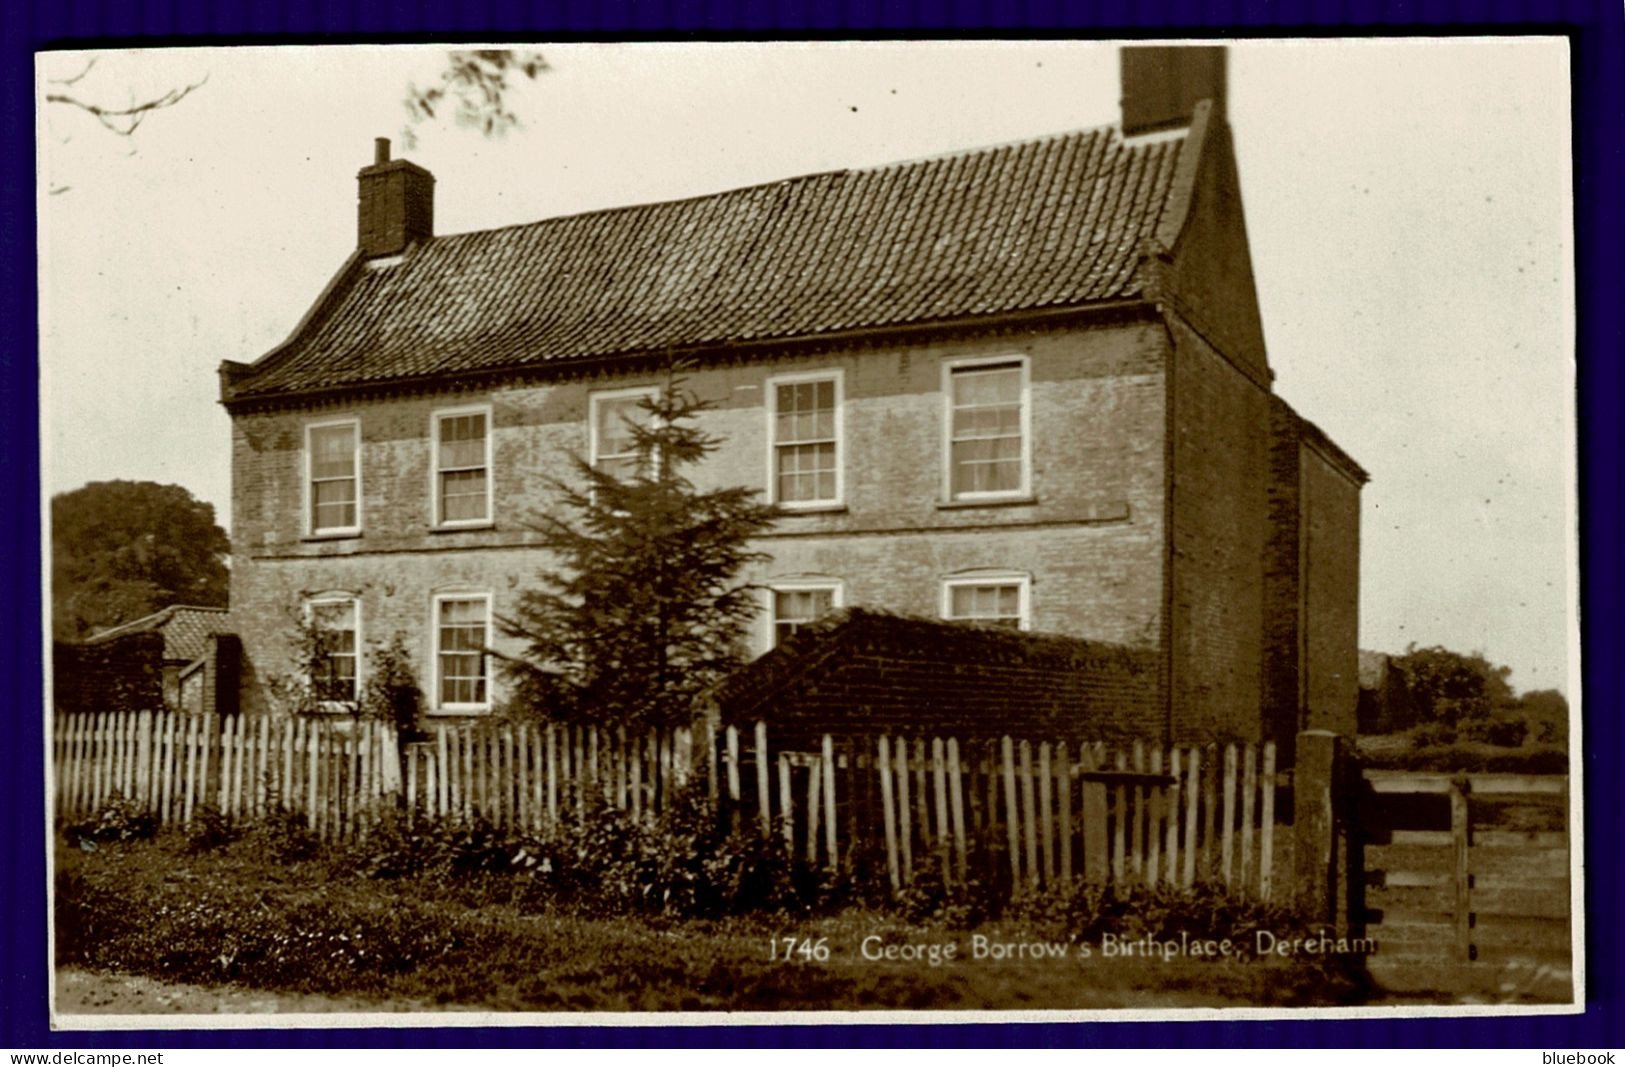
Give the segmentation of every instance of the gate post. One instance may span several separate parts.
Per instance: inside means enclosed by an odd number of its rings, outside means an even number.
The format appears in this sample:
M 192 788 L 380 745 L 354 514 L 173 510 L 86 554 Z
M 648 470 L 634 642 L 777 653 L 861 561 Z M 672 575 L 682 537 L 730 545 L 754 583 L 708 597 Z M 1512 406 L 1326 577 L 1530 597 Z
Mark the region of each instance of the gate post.
M 1343 736 L 1327 730 L 1304 730 L 1297 735 L 1293 784 L 1294 824 L 1294 901 L 1297 910 L 1306 920 L 1336 925 L 1338 918 L 1338 840 L 1341 809 L 1342 775 L 1346 744 Z

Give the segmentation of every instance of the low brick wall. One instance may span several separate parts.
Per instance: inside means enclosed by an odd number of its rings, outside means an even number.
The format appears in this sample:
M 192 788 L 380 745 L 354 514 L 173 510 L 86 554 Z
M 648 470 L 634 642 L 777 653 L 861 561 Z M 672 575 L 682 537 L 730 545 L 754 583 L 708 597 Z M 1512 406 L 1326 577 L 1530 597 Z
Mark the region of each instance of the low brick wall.
M 967 738 L 1009 736 L 1042 739 L 1162 738 L 1165 732 L 1155 652 L 1055 635 L 1022 633 L 856 610 L 840 613 L 806 629 L 735 676 L 719 701 L 724 722 L 743 726 L 764 718 L 778 744 L 812 743 L 823 732 L 865 732 Z
M 156 710 L 164 708 L 163 675 L 164 638 L 158 631 L 132 634 L 92 644 L 53 643 L 53 695 L 56 710 L 64 712 L 99 712 L 129 710 Z

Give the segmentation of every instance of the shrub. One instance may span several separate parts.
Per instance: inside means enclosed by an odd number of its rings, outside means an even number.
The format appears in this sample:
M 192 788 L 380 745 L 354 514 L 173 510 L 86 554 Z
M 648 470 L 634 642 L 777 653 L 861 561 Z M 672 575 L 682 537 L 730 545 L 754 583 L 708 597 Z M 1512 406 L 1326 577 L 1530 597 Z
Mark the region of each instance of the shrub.
M 1458 736 L 1461 740 L 1511 748 L 1521 747 L 1529 734 L 1529 725 L 1520 718 L 1497 716 L 1480 716 L 1462 720 L 1458 725 Z
M 996 893 L 985 883 L 976 879 L 958 882 L 945 882 L 940 864 L 927 862 L 916 870 L 912 881 L 901 889 L 894 898 L 894 907 L 900 917 L 912 924 L 934 923 L 953 929 L 970 929 L 997 915 L 1000 910 Z
M 307 827 L 305 815 L 291 810 L 282 805 L 279 799 L 273 796 L 269 800 L 266 812 L 245 822 L 241 829 L 241 836 L 265 856 L 278 863 L 291 863 L 310 859 L 318 855 L 321 845 L 320 837 Z
M 1129 941 L 1149 937 L 1163 942 L 1187 933 L 1191 939 L 1225 939 L 1250 945 L 1257 932 L 1264 929 L 1280 937 L 1310 936 L 1321 929 L 1305 922 L 1285 906 L 1236 893 L 1214 883 L 1200 883 L 1191 888 L 1128 886 L 1122 887 L 1080 882 L 1069 893 L 1022 891 L 1013 898 L 1007 915 L 1031 924 L 1046 935 L 1076 943 L 1098 943 L 1106 933 Z
M 1464 742 L 1403 750 L 1362 753 L 1365 766 L 1380 769 L 1430 771 L 1465 773 L 1565 774 L 1570 771 L 1567 748 L 1559 745 L 1530 745 L 1514 748 Z
M 375 878 L 420 878 L 480 903 L 511 903 L 526 909 L 560 908 L 581 913 L 606 914 L 635 912 L 689 916 L 716 916 L 746 912 L 808 912 L 815 903 L 832 904 L 845 899 L 847 884 L 787 855 L 778 833 L 766 839 L 755 829 L 732 831 L 718 819 L 701 789 L 684 790 L 656 820 L 637 819 L 590 794 L 579 818 L 573 815 L 577 802 L 568 798 L 560 824 L 548 834 L 498 826 L 479 816 L 470 821 L 407 819 L 393 813 L 370 826 L 365 840 L 328 853 L 333 872 Z
M 192 820 L 186 824 L 184 831 L 187 850 L 193 853 L 204 853 L 220 851 L 242 837 L 242 829 L 231 821 L 220 809 L 212 804 L 204 804 L 194 810 Z
M 1457 727 L 1453 722 L 1433 721 L 1420 724 L 1409 731 L 1407 735 L 1412 745 L 1417 748 L 1429 747 L 1452 744 L 1457 740 Z
M 118 794 L 114 795 L 86 819 L 65 826 L 64 832 L 70 843 L 81 846 L 86 842 L 104 843 L 151 839 L 157 831 L 157 820 L 152 813 L 137 803 Z

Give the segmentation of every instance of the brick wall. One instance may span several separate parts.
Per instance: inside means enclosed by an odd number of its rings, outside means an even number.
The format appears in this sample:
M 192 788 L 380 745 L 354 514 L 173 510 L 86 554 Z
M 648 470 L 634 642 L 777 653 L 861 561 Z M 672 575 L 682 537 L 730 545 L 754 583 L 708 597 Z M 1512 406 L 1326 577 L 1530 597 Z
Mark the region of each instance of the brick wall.
M 1163 701 L 1157 685 L 1157 655 L 1154 650 L 1128 648 L 1050 635 L 1025 634 L 927 621 L 856 613 L 813 632 L 798 634 L 794 643 L 757 662 L 737 681 L 722 710 L 724 722 L 747 726 L 761 717 L 781 743 L 812 746 L 822 733 L 866 732 L 968 739 L 1005 736 L 1043 740 L 1114 740 L 1160 737 Z
M 1264 625 L 1262 657 L 1265 729 L 1277 742 L 1289 745 L 1302 726 L 1303 676 L 1301 669 L 1303 626 L 1301 528 L 1301 438 L 1298 417 L 1280 397 L 1271 397 L 1268 504 L 1270 535 L 1264 559 Z
M 1157 643 L 1161 627 L 1165 332 L 1158 324 L 1140 323 L 1021 332 L 716 365 L 690 372 L 689 385 L 716 406 L 701 421 L 726 444 L 694 477 L 701 486 L 767 484 L 769 439 L 764 397 L 773 374 L 838 368 L 843 376 L 846 464 L 843 508 L 786 517 L 761 545 L 774 559 L 749 576 L 760 581 L 817 575 L 843 581 L 846 605 L 869 605 L 912 614 L 937 615 L 943 577 L 977 568 L 1030 574 L 1033 628 L 1146 647 Z M 490 591 L 498 616 L 509 610 L 546 559 L 524 521 L 553 503 L 546 478 L 563 470 L 562 455 L 587 449 L 589 397 L 594 390 L 660 383 L 659 374 L 616 378 L 577 378 L 450 395 L 365 400 L 295 412 L 240 414 L 233 418 L 234 537 L 233 606 L 244 645 L 245 711 L 259 706 L 265 675 L 290 668 L 297 606 L 311 594 L 343 591 L 361 598 L 364 642 L 400 636 L 428 668 L 430 600 L 436 591 Z M 959 357 L 1008 354 L 1030 360 L 1033 499 L 994 506 L 943 506 L 943 364 Z M 442 532 L 431 530 L 429 425 L 436 408 L 487 402 L 492 409 L 495 521 L 489 529 Z M 362 423 L 362 536 L 318 541 L 302 537 L 303 428 L 308 421 L 355 416 Z M 765 619 L 756 640 L 767 647 Z
M 1356 729 L 1360 490 L 1364 475 L 1279 397 L 1272 398 L 1269 489 L 1270 539 L 1265 558 L 1265 628 L 1262 660 L 1265 674 L 1265 720 L 1275 739 L 1289 745 L 1298 729 L 1330 729 L 1352 737 Z
M 1304 652 L 1306 728 L 1332 730 L 1350 737 L 1355 733 L 1358 692 L 1358 612 L 1360 485 L 1336 461 L 1307 441 L 1303 450 L 1304 602 Z
M 1158 235 L 1170 245 L 1152 266 L 1153 296 L 1174 310 L 1255 381 L 1265 386 L 1271 380 L 1261 323 L 1231 135 L 1228 125 L 1215 119 L 1205 123 L 1200 141 L 1188 141 L 1179 165 L 1197 168 L 1182 232 Z
M 163 677 L 163 636 L 155 631 L 128 635 L 88 645 L 55 642 L 53 646 L 53 700 L 56 710 L 66 712 L 100 712 L 130 710 L 161 710 L 164 706 Z
M 1224 359 L 1209 343 L 1175 316 L 1169 317 L 1175 350 L 1171 405 L 1173 422 L 1170 503 L 1171 556 L 1170 669 L 1174 739 L 1178 740 L 1259 739 L 1262 729 L 1263 560 L 1268 532 L 1268 442 L 1269 394 Z

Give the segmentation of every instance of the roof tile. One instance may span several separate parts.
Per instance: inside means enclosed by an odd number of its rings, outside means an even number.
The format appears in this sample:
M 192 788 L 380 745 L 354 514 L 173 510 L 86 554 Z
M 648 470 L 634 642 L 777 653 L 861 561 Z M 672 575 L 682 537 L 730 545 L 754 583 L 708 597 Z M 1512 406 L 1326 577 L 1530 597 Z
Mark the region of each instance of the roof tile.
M 433 238 L 408 250 L 397 265 L 376 269 L 358 266 L 306 329 L 234 382 L 233 397 L 244 398 L 682 348 L 768 341 L 1131 298 L 1139 294 L 1138 259 L 1167 202 L 1182 139 L 1127 145 L 1111 127 L 866 170 L 830 172 L 685 200 L 609 210 L 486 231 Z

